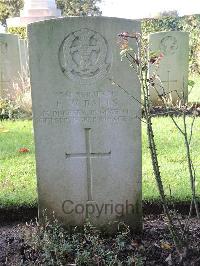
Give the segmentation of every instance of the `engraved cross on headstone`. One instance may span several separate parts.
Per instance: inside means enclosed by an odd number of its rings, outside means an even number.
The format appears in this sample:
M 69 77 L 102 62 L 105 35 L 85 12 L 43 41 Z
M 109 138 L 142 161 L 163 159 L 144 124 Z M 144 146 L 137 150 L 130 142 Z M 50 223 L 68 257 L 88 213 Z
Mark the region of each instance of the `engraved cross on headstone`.
M 95 158 L 110 157 L 111 155 L 111 151 L 107 153 L 100 153 L 102 152 L 95 153 L 91 151 L 91 147 L 90 136 L 91 128 L 85 128 L 85 134 L 86 152 L 84 153 L 74 153 L 72 154 L 66 153 L 66 159 L 73 158 L 86 158 L 87 170 L 87 185 L 88 197 L 88 201 L 92 201 L 93 200 L 93 196 L 92 193 L 93 187 L 92 180 L 93 182 L 92 165 L 92 159 Z
M 170 84 L 173 83 L 177 83 L 177 80 L 170 80 L 170 71 L 168 71 L 168 73 L 167 80 L 162 81 L 162 83 L 167 83 L 167 87 L 168 91 L 167 90 L 168 93 L 172 91 L 170 89 Z

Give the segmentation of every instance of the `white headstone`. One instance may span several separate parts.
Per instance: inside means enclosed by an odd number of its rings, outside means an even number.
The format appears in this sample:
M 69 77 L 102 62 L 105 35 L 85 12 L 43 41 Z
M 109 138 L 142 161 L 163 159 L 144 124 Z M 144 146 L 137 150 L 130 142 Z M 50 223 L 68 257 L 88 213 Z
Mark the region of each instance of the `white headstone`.
M 12 95 L 13 89 L 13 82 L 17 81 L 19 77 L 19 73 L 21 69 L 20 66 L 20 55 L 19 50 L 18 37 L 17 35 L 0 33 L 0 97 L 4 98 L 10 96 L 8 95 Z
M 27 73 L 29 72 L 29 68 L 28 64 L 29 66 L 28 50 L 28 45 L 27 40 L 23 39 L 20 39 L 19 42 L 20 59 L 21 67 L 21 71 Z
M 55 0 L 25 0 L 24 3 L 24 7 L 22 11 L 21 9 L 20 16 L 20 17 L 11 18 L 7 19 L 7 24 L 8 28 L 11 27 L 18 27 L 22 26 L 22 27 L 26 26 L 31 23 L 44 20 L 51 18 L 60 17 L 62 12 L 58 9 L 57 9 Z
M 158 82 L 155 89 L 151 88 L 150 95 L 153 105 L 161 105 L 162 101 L 159 99 L 157 91 L 161 94 L 164 92 L 170 97 L 172 97 L 173 104 L 183 99 L 186 101 L 188 97 L 188 79 L 189 57 L 189 34 L 186 32 L 171 31 L 173 32 L 162 32 L 150 34 L 149 42 L 150 52 L 161 53 L 164 55 L 160 63 L 157 73 L 162 81 L 162 85 Z M 155 69 L 151 67 L 150 70 L 150 76 Z
M 134 229 L 141 229 L 141 130 L 140 115 L 141 106 L 136 102 L 132 102 L 129 96 L 110 81 L 111 78 L 136 98 L 140 99 L 140 89 L 138 80 L 135 73 L 130 68 L 127 62 L 121 62 L 117 34 L 127 31 L 131 32 L 140 31 L 140 23 L 136 21 L 115 18 L 93 17 L 72 17 L 31 24 L 28 28 L 30 65 L 34 119 L 39 200 L 40 215 L 45 208 L 50 215 L 54 211 L 58 218 L 67 225 L 80 225 L 88 218 L 95 224 L 99 226 L 105 225 L 109 222 L 124 221 Z
M 57 9 L 56 5 L 55 0 L 25 0 L 24 3 L 24 9 L 28 10 L 31 9 Z

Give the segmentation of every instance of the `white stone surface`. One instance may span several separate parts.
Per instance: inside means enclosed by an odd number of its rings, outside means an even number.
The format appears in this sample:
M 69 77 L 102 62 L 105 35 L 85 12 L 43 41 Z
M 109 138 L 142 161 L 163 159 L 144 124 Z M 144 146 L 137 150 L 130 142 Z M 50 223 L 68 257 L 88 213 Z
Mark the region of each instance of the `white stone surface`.
M 50 16 L 55 17 L 61 16 L 61 14 L 60 10 L 57 9 L 56 5 L 55 0 L 25 0 L 24 4 L 24 8 L 21 12 L 21 17 L 46 17 Z
M 173 32 L 162 32 L 150 34 L 149 41 L 150 51 L 155 53 L 161 52 L 164 56 L 161 61 L 157 72 L 162 82 L 162 85 L 158 84 L 155 89 L 151 88 L 150 95 L 153 105 L 161 105 L 162 101 L 159 99 L 158 94 L 156 90 L 162 95 L 163 91 L 169 95 L 171 95 L 173 103 L 175 104 L 182 99 L 187 100 L 188 96 L 188 79 L 189 57 L 189 33 L 185 32 L 171 31 Z M 150 76 L 155 70 L 152 66 L 150 69 Z
M 141 107 L 137 102 L 133 102 L 131 98 L 110 81 L 111 78 L 136 98 L 140 99 L 140 90 L 139 83 L 135 74 L 127 62 L 121 62 L 117 34 L 127 31 L 131 32 L 140 31 L 140 23 L 136 21 L 115 18 L 95 17 L 71 17 L 32 24 L 28 26 L 30 66 L 34 120 L 39 201 L 40 216 L 45 208 L 50 215 L 54 211 L 61 221 L 67 225 L 81 225 L 87 218 L 100 227 L 110 222 L 123 220 L 135 229 L 141 229 L 141 131 L 140 114 Z
M 28 45 L 27 40 L 21 39 L 19 41 L 19 47 L 20 57 L 21 71 L 27 73 L 29 72 L 29 64 L 28 49 Z
M 42 9 L 40 8 L 44 9 L 46 8 L 49 9 L 54 9 L 58 8 L 56 6 L 55 0 L 25 0 L 24 3 L 24 9 L 28 10 L 29 9 Z
M 6 31 L 5 27 L 1 25 L 0 26 L 0 33 L 5 33 Z
M 20 16 L 20 17 L 11 18 L 7 19 L 7 26 L 10 27 L 15 27 L 26 26 L 31 23 L 57 17 L 61 17 L 61 12 L 56 6 L 55 0 L 25 0 L 24 3 L 24 7 L 22 11 L 21 9 Z
M 18 37 L 17 35 L 0 33 L 0 97 L 8 97 L 6 96 L 12 95 L 13 89 L 13 82 L 17 82 L 16 81 L 19 77 L 19 73 L 21 69 L 20 66 L 20 58 L 18 41 Z

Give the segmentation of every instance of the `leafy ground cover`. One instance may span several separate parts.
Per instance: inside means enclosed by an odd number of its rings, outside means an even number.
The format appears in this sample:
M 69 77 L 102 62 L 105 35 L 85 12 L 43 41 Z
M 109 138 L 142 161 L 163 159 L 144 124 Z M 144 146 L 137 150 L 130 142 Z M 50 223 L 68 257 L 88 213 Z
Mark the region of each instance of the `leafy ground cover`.
M 190 220 L 191 224 L 187 242 L 189 248 L 187 257 L 180 263 L 180 258 L 177 253 L 172 239 L 168 230 L 166 221 L 163 216 L 150 216 L 144 218 L 144 229 L 142 234 L 138 235 L 129 232 L 128 227 L 120 223 L 116 234 L 111 237 L 100 232 L 87 223 L 84 227 L 84 230 L 79 231 L 75 228 L 71 233 L 59 226 L 55 224 L 49 224 L 45 226 L 40 226 L 35 223 L 12 225 L 8 225 L 0 227 L 0 265 L 79 265 L 133 265 L 138 266 L 147 265 L 152 266 L 159 265 L 181 265 L 186 266 L 191 265 L 198 266 L 200 261 L 199 253 L 200 233 L 200 225 L 198 220 L 194 218 Z M 183 219 L 182 225 L 187 221 Z
M 0 123 L 0 206 L 23 206 L 36 205 L 37 201 L 36 181 L 33 132 L 32 121 L 5 121 Z M 157 145 L 161 167 L 161 171 L 163 178 L 167 196 L 175 201 L 184 201 L 190 198 L 191 193 L 183 139 L 169 118 L 163 117 L 153 119 Z M 157 190 L 153 174 L 148 148 L 145 124 L 143 124 L 142 140 L 143 150 L 143 196 L 144 200 L 153 201 L 159 200 L 159 196 Z M 200 144 L 200 118 L 197 118 L 194 127 L 192 146 L 192 154 L 197 174 L 196 186 L 197 194 L 200 195 L 200 154 L 199 150 Z M 176 120 L 181 124 L 181 117 Z M 191 123 L 192 119 L 188 117 L 188 122 Z

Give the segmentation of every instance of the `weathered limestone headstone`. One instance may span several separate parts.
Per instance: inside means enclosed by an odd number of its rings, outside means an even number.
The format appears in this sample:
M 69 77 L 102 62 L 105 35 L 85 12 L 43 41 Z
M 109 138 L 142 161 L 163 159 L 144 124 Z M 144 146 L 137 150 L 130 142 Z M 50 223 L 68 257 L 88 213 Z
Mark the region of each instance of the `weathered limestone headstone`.
M 0 33 L 0 97 L 4 98 L 10 96 L 8 95 L 12 95 L 13 89 L 13 82 L 17 81 L 19 77 L 19 73 L 21 69 L 20 66 L 20 58 L 19 51 L 18 36 L 12 34 L 8 34 Z
M 155 87 L 155 89 L 151 88 L 150 93 L 151 100 L 153 105 L 161 105 L 162 101 L 159 99 L 158 94 L 156 90 L 161 94 L 164 92 L 170 97 L 171 97 L 174 104 L 183 99 L 186 101 L 188 97 L 188 78 L 189 56 L 189 33 L 185 32 L 171 31 L 173 32 L 162 32 L 150 34 L 149 41 L 150 52 L 159 52 L 163 54 L 163 58 L 162 59 L 158 70 L 158 74 L 162 82 L 162 86 L 159 82 Z M 154 70 L 151 66 L 150 71 L 150 75 Z
M 55 0 L 25 0 L 24 3 L 24 7 L 22 11 L 21 9 L 20 16 L 20 17 L 9 18 L 6 20 L 8 28 L 11 27 L 24 27 L 31 23 L 38 21 L 42 21 L 46 19 L 54 18 L 62 16 L 61 15 L 61 10 L 57 9 L 56 3 Z
M 27 40 L 21 39 L 19 41 L 19 47 L 20 57 L 21 71 L 27 73 L 29 72 L 29 66 L 28 68 L 29 63 L 28 50 L 28 45 Z
M 140 99 L 140 90 L 137 78 L 127 62 L 121 62 L 117 34 L 126 31 L 131 32 L 140 31 L 139 21 L 134 21 L 115 18 L 93 17 L 74 17 L 34 23 L 28 26 L 30 66 L 34 120 L 39 201 L 40 216 L 45 208 L 50 215 L 54 210 L 57 217 L 64 223 L 68 225 L 81 225 L 87 218 L 97 225 L 102 226 L 110 222 L 122 220 L 126 222 L 134 229 L 141 229 L 141 143 L 140 112 L 141 106 L 111 82 L 111 78 L 136 98 Z

